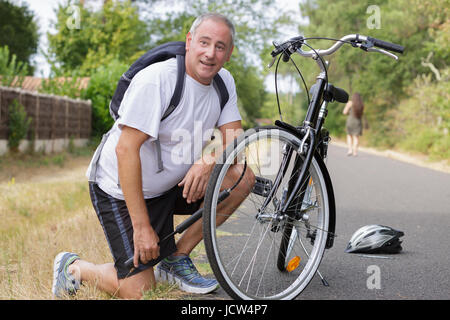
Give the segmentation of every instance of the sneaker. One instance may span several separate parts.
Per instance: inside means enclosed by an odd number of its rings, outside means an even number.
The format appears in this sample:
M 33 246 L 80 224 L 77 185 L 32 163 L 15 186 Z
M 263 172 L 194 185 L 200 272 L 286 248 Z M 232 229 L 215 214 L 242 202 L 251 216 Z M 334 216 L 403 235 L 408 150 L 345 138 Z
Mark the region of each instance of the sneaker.
M 66 252 L 61 252 L 55 257 L 54 264 L 53 280 L 52 291 L 53 295 L 58 298 L 62 298 L 68 295 L 74 295 L 80 287 L 81 282 L 72 275 L 67 272 L 69 265 L 80 258 L 77 254 Z
M 172 257 L 172 256 L 162 260 L 156 268 L 155 274 L 155 278 L 160 281 L 166 281 L 172 284 L 176 283 L 182 291 L 191 293 L 206 294 L 216 290 L 219 286 L 218 282 L 214 279 L 206 279 L 200 275 L 189 256 Z

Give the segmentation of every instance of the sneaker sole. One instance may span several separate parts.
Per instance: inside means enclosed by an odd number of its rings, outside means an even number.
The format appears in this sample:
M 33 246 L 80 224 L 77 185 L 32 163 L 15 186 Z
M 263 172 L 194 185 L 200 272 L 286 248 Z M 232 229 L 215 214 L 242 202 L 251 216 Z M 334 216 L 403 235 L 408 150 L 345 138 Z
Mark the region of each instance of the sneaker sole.
M 71 254 L 71 252 L 61 252 L 55 257 L 53 267 L 53 277 L 52 292 L 55 297 L 59 298 L 62 297 L 58 295 L 56 291 L 58 275 L 61 261 L 63 256 L 66 254 Z
M 189 285 L 189 284 L 185 283 L 179 278 L 157 267 L 154 272 L 156 281 L 164 282 L 168 282 L 170 284 L 177 284 L 180 290 L 190 293 L 201 294 L 205 294 L 210 293 L 216 290 L 219 286 L 219 283 L 214 286 L 202 288 Z
M 53 277 L 52 292 L 54 296 L 57 296 L 56 288 L 57 282 L 57 278 L 61 260 L 64 255 L 68 253 L 69 252 L 61 252 L 55 257 L 53 267 Z

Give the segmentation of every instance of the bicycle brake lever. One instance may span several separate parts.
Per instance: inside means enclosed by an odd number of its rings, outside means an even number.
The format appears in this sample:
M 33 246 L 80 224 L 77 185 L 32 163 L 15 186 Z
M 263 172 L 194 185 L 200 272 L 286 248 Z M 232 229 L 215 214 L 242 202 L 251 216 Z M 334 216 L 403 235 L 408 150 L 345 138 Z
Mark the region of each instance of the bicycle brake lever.
M 374 48 L 367 48 L 367 51 L 370 52 L 378 52 L 388 56 L 396 60 L 400 59 L 394 54 L 392 54 L 392 53 L 382 49 Z
M 273 57 L 271 62 L 266 66 L 269 68 L 271 68 L 273 65 L 276 59 L 276 55 L 275 57 Z

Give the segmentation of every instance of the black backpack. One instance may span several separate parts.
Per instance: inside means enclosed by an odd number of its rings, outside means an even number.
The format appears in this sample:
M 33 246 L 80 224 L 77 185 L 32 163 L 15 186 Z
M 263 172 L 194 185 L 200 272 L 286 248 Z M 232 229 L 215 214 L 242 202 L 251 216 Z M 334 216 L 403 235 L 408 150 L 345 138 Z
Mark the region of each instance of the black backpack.
M 168 108 L 162 117 L 161 121 L 168 117 L 174 110 L 180 102 L 183 91 L 185 76 L 185 42 L 169 42 L 152 49 L 148 51 L 132 64 L 130 68 L 121 76 L 116 89 L 109 106 L 110 113 L 114 120 L 118 120 L 118 111 L 124 95 L 132 79 L 138 72 L 151 64 L 164 61 L 175 57 L 177 60 L 178 69 L 176 86 Z M 213 85 L 219 95 L 221 111 L 229 99 L 229 95 L 226 87 L 221 77 L 217 74 L 214 78 Z

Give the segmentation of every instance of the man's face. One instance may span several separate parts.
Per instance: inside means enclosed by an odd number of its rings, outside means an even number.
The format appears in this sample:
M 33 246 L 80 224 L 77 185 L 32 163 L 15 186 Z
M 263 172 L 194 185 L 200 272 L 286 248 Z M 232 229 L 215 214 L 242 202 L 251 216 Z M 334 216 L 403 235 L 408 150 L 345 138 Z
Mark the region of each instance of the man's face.
M 225 62 L 229 60 L 231 56 L 233 48 L 231 44 L 231 36 L 230 31 L 227 25 L 221 21 L 216 21 L 209 19 L 202 22 L 197 28 L 194 35 L 188 32 L 186 39 L 186 70 L 187 74 L 199 82 L 205 85 L 209 85 L 214 77 L 223 66 Z

